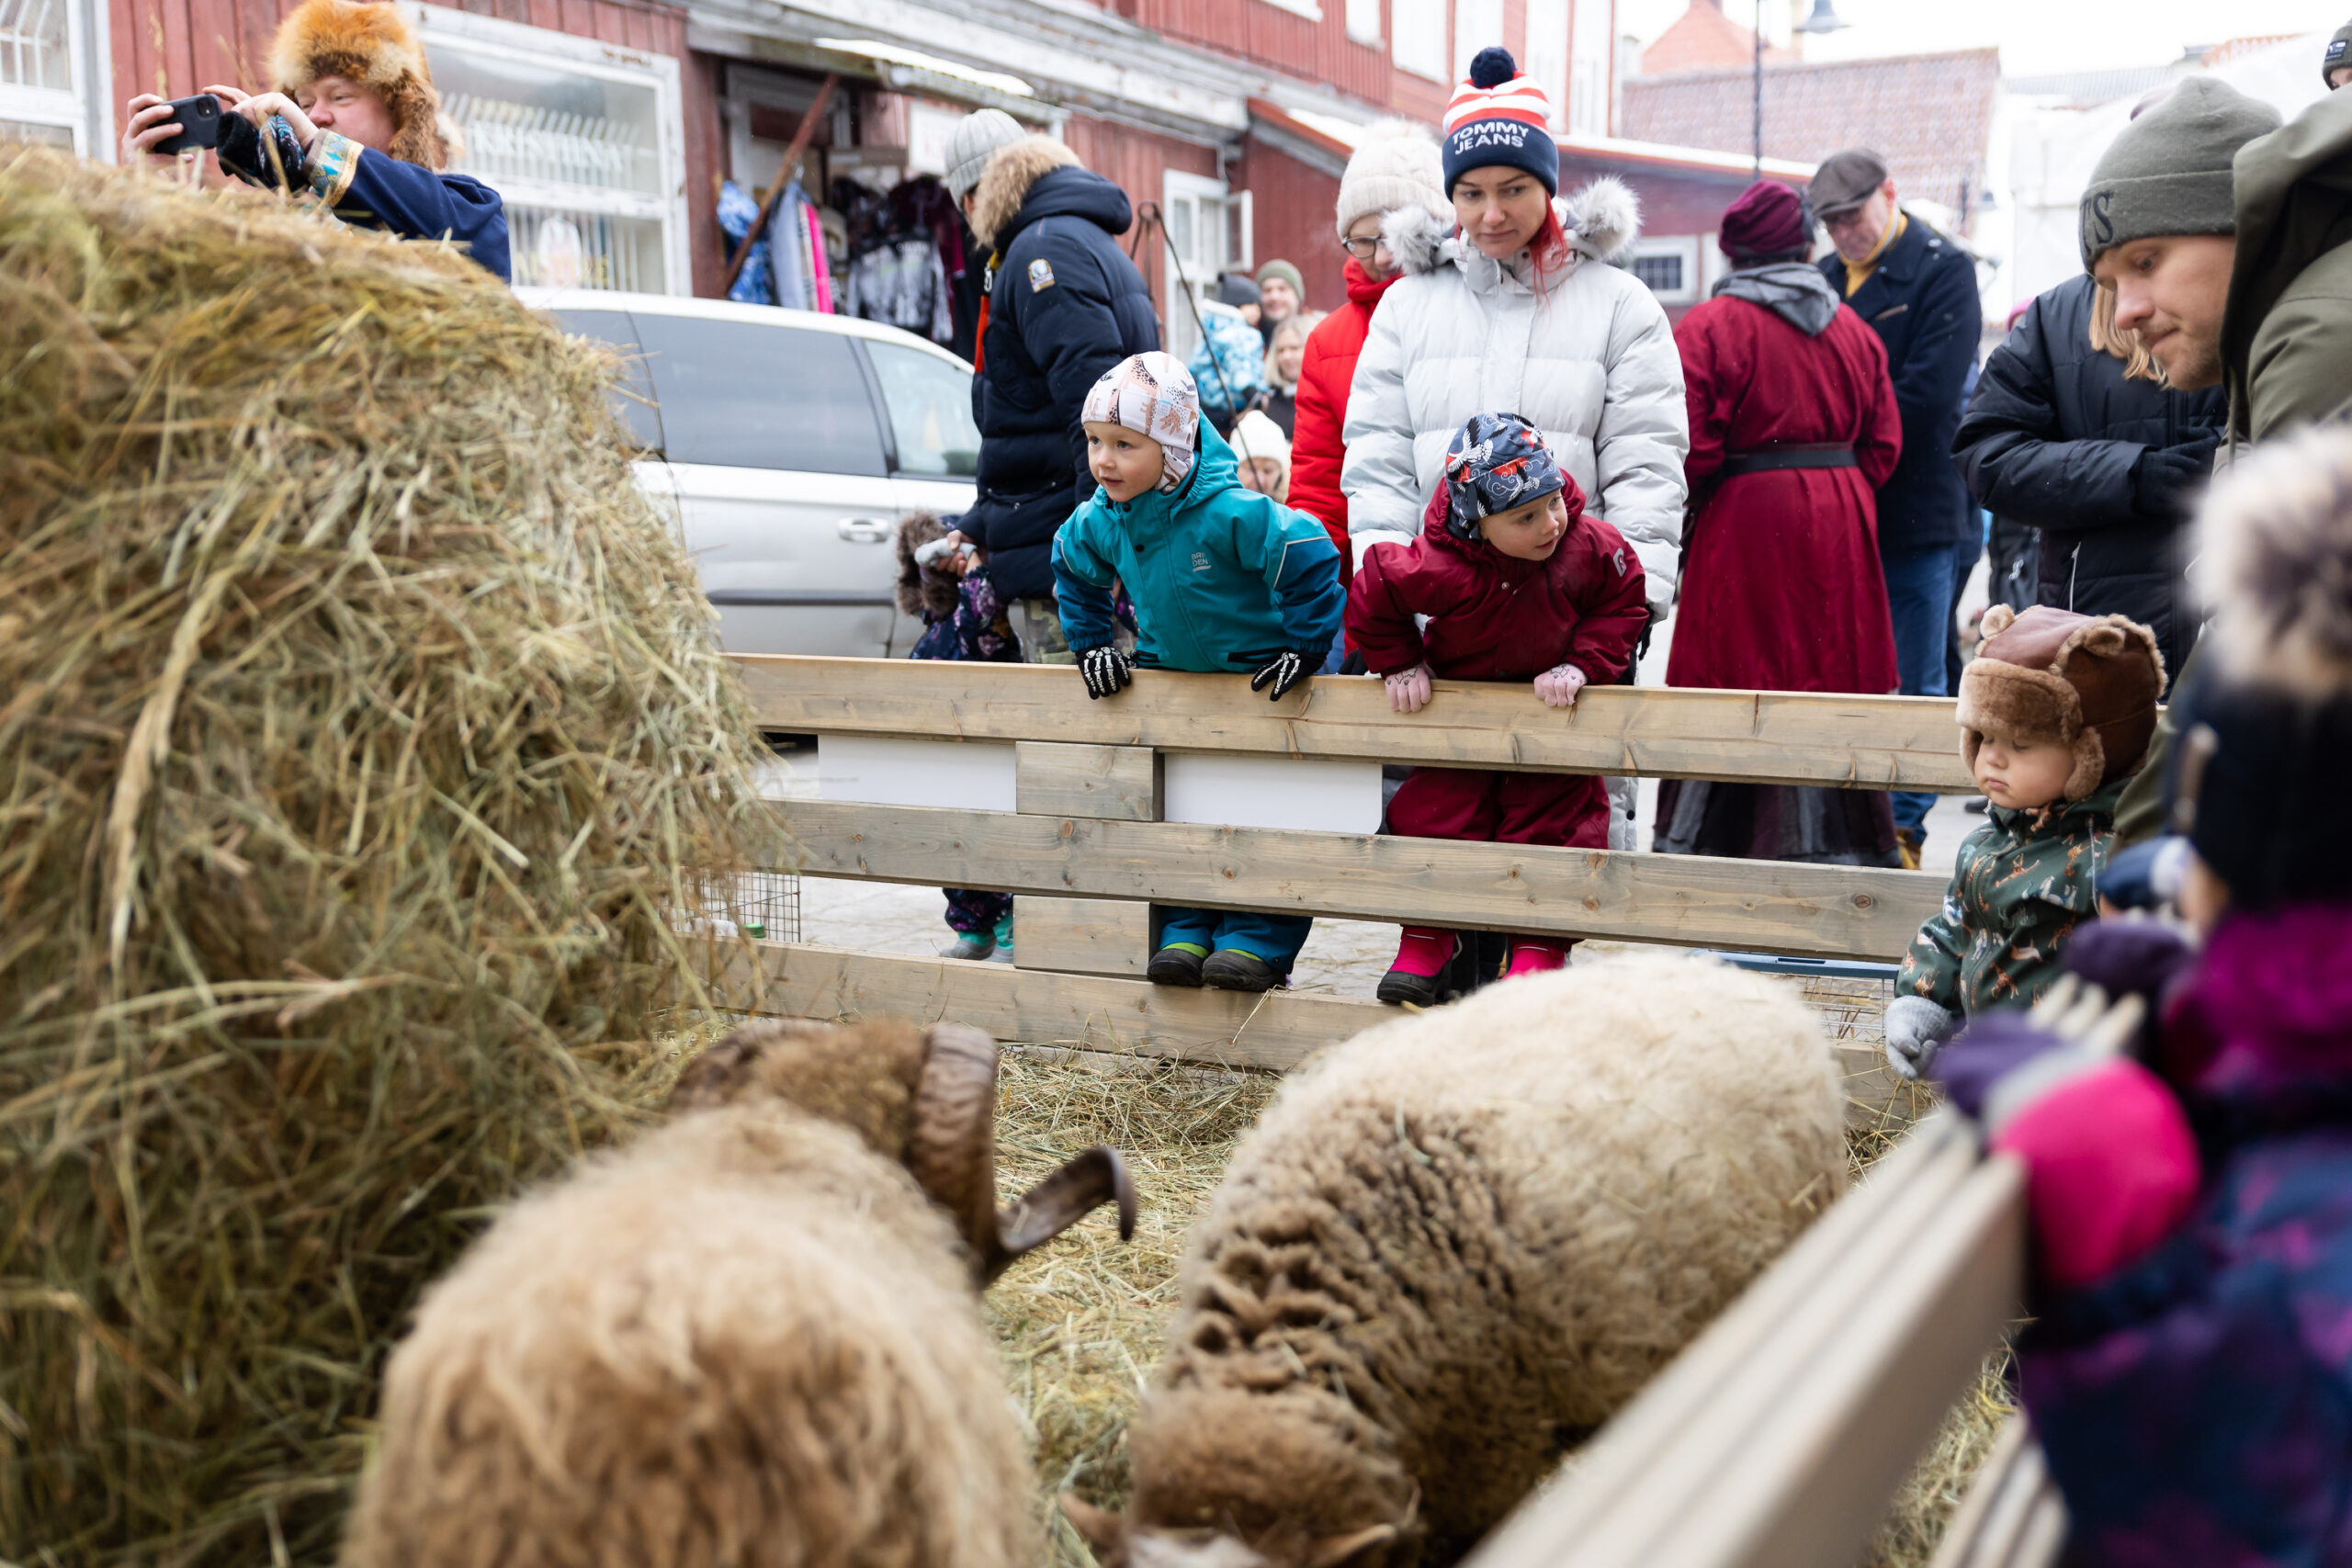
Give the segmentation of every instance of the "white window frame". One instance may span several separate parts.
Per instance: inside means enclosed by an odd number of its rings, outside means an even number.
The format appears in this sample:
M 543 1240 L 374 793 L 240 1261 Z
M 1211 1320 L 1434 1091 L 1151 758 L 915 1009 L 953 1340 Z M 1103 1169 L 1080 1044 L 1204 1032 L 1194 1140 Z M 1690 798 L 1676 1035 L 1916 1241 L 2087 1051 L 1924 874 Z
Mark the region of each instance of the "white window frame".
M 1448 42 L 1445 0 L 1390 0 L 1391 59 L 1396 69 L 1442 84 L 1449 80 L 1445 71 Z
M 1277 8 L 1309 20 L 1318 22 L 1322 19 L 1323 14 L 1320 5 L 1315 0 L 1263 0 Z
M 1694 304 L 1700 298 L 1701 237 L 1689 235 L 1645 236 L 1636 242 L 1626 259 L 1627 271 L 1633 271 L 1633 264 L 1645 258 L 1673 256 L 1681 260 L 1681 285 L 1673 290 L 1652 289 L 1655 298 L 1663 305 Z
M 1555 132 L 1566 129 L 1569 102 L 1572 14 L 1571 0 L 1527 0 L 1525 10 L 1526 47 L 1523 68 L 1549 98 L 1549 124 Z
M 435 49 L 544 69 L 552 63 L 575 73 L 654 90 L 660 195 L 501 176 L 494 186 L 508 205 L 579 211 L 662 223 L 664 294 L 692 295 L 690 231 L 686 198 L 680 62 L 675 57 L 620 47 L 548 29 L 407 0 L 403 6 L 428 52 Z
M 1502 0 L 1453 0 L 1453 81 L 1466 80 L 1471 61 L 1481 49 L 1505 44 L 1505 7 Z
M 1383 43 L 1384 36 L 1381 0 L 1345 0 L 1346 34 L 1351 40 L 1376 47 Z
M 116 160 L 109 30 L 95 0 L 48 0 L 51 7 L 64 12 L 69 80 L 62 85 L 29 85 L 0 79 L 0 119 L 67 130 L 76 154 L 112 162 Z M 10 26 L 22 26 L 23 13 L 41 8 L 42 0 L 0 0 L 0 17 Z M 22 61 L 23 51 L 12 45 L 10 57 Z
M 1193 254 L 1182 256 L 1184 277 L 1180 283 L 1177 270 L 1163 249 L 1163 322 L 1168 351 L 1181 361 L 1187 358 L 1198 339 L 1191 304 L 1185 299 L 1184 284 L 1190 284 L 1195 302 L 1210 297 L 1221 271 L 1250 272 L 1254 267 L 1254 199 L 1251 192 L 1232 190 L 1227 182 L 1172 169 L 1163 171 L 1162 212 L 1173 215 L 1181 205 L 1190 210 L 1184 224 L 1193 237 Z M 1228 243 L 1219 244 L 1215 262 L 1204 261 L 1200 252 L 1204 203 L 1216 203 L 1216 220 Z M 1168 219 L 1171 249 L 1175 227 L 1172 215 Z
M 1603 136 L 1613 135 L 1614 117 L 1611 71 L 1615 39 L 1615 0 L 1574 0 L 1568 51 L 1568 85 L 1566 109 L 1567 128 L 1577 135 Z

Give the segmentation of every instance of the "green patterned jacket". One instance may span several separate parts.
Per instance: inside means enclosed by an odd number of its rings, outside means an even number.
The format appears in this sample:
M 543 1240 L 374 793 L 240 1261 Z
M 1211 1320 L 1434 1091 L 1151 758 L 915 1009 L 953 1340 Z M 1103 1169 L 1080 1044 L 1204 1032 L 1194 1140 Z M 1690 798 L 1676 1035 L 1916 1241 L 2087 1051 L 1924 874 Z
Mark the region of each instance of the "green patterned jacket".
M 2114 810 L 2129 777 L 2110 781 L 2082 802 L 2032 810 L 1989 807 L 1988 822 L 1962 842 L 1942 910 L 1925 923 L 1911 945 L 1896 979 L 1896 995 L 1919 995 L 1955 1013 L 1970 1016 L 2006 1004 L 2030 1004 L 2060 976 L 2062 948 L 2078 922 L 2097 918 L 2097 871 L 2112 846 Z

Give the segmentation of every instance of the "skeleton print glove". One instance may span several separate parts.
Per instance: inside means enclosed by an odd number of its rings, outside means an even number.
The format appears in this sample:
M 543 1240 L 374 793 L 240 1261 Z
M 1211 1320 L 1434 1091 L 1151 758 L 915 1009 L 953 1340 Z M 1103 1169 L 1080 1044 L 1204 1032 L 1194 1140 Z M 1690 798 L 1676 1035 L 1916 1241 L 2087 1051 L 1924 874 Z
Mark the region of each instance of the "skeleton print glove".
M 1296 650 L 1286 650 L 1278 654 L 1253 674 L 1250 688 L 1254 692 L 1267 689 L 1270 684 L 1269 700 L 1278 702 L 1304 682 L 1313 671 L 1313 666 L 1304 653 Z
M 1114 694 L 1132 683 L 1131 662 L 1115 646 L 1106 645 L 1078 654 L 1078 666 L 1085 681 L 1090 700 L 1097 700 Z

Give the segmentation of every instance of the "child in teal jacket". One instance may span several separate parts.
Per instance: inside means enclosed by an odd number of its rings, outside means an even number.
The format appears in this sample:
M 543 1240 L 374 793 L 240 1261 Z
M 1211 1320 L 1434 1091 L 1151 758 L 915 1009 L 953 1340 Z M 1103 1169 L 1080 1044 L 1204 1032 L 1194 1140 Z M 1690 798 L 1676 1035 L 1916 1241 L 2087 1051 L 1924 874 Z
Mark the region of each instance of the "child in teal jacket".
M 1251 687 L 1280 702 L 1320 667 L 1340 628 L 1345 603 L 1338 549 L 1317 520 L 1242 487 L 1230 446 L 1200 421 L 1198 394 L 1190 373 L 1169 355 L 1134 355 L 1104 375 L 1091 390 L 1081 412 L 1097 491 L 1058 529 L 1051 547 L 1060 618 L 1091 698 L 1109 696 L 1130 683 L 1129 661 L 1115 647 L 1112 586 L 1123 582 L 1136 611 L 1139 637 L 1135 663 L 1174 671 L 1251 672 Z M 1285 976 L 1312 924 L 1306 918 L 1171 908 L 1147 974 L 1156 983 L 1263 991 Z

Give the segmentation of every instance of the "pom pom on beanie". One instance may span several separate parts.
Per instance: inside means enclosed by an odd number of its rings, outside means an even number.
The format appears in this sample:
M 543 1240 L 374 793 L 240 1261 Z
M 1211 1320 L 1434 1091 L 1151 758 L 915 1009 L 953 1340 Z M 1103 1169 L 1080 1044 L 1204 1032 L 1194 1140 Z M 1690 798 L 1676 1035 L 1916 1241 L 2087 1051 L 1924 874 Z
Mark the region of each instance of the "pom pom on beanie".
M 1503 166 L 1521 169 L 1537 178 L 1553 196 L 1558 192 L 1559 156 L 1548 130 L 1552 106 L 1540 85 L 1521 72 L 1508 51 L 1488 47 L 1474 57 L 1468 78 L 1458 85 L 1443 118 L 1442 171 L 1447 197 L 1463 175 L 1476 168 Z

